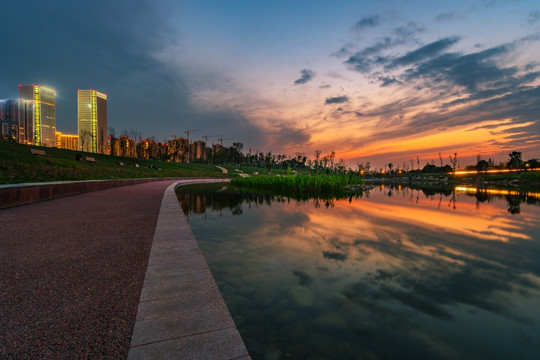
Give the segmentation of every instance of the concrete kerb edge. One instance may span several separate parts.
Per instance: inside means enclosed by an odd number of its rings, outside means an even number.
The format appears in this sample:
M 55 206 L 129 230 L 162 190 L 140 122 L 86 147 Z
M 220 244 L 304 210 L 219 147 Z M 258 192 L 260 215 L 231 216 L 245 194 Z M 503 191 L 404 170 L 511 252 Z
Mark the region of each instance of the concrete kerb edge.
M 195 246 L 199 249 L 186 217 L 174 192 L 178 187 L 191 184 L 227 182 L 231 179 L 194 179 L 187 180 L 175 181 L 168 186 L 164 192 L 142 290 L 128 354 L 128 360 L 155 358 L 172 358 L 178 355 L 178 352 L 196 354 L 193 358 L 218 359 L 250 359 L 248 352 L 221 295 L 204 257 L 200 255 L 201 261 L 194 263 L 196 268 L 190 269 L 191 260 L 181 265 L 182 259 L 186 259 L 186 254 L 178 256 L 176 261 L 179 266 L 175 272 L 179 275 L 201 271 L 201 265 L 209 275 L 206 280 L 200 280 L 201 287 L 214 287 L 215 301 L 219 306 L 210 309 L 193 312 L 186 311 L 179 308 L 169 308 L 166 313 L 161 313 L 157 319 L 144 319 L 154 300 L 157 308 L 163 299 L 141 301 L 143 293 L 147 294 L 155 289 L 169 288 L 180 299 L 183 293 L 173 290 L 180 282 L 176 278 L 166 276 L 156 283 L 155 269 L 161 266 L 170 266 L 170 255 L 166 259 L 166 264 L 160 265 L 160 257 L 167 248 L 174 247 L 182 248 L 187 239 L 194 239 L 189 241 L 191 250 Z M 220 312 L 220 318 L 226 318 L 227 328 L 210 328 L 202 330 L 200 325 L 193 324 L 193 330 L 186 330 L 181 334 L 161 328 L 159 318 L 171 321 L 175 319 L 189 318 L 196 313 L 198 318 L 208 316 L 202 323 L 209 324 L 214 324 L 216 311 Z M 187 343 L 178 348 L 183 339 L 190 339 Z M 227 337 L 223 338 L 223 330 L 227 330 Z

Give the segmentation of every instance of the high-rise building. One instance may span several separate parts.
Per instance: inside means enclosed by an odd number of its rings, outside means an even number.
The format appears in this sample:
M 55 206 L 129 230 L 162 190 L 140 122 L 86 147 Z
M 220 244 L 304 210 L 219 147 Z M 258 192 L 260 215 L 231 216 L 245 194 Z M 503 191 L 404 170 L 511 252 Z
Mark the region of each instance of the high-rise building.
M 195 161 L 200 160 L 204 161 L 207 160 L 206 147 L 206 143 L 200 140 L 197 140 L 190 144 L 190 161 Z
M 29 116 L 31 116 L 31 127 L 33 131 L 31 143 L 40 146 L 47 146 L 52 147 L 56 146 L 56 133 L 55 96 L 55 91 L 38 85 L 19 85 L 20 91 L 20 109 L 22 108 L 24 113 L 20 113 L 22 121 L 29 121 Z M 28 128 L 26 128 L 24 132 L 28 132 Z
M 19 99 L 18 103 L 19 109 L 19 142 L 24 144 L 28 144 L 30 145 L 34 143 L 34 105 L 32 100 L 27 100 Z
M 18 101 L 16 100 L 0 100 L 0 135 L 2 139 L 9 139 L 17 142 L 19 141 L 20 131 Z
M 83 151 L 107 154 L 108 150 L 107 110 L 107 95 L 96 90 L 78 90 L 78 135 L 79 149 Z

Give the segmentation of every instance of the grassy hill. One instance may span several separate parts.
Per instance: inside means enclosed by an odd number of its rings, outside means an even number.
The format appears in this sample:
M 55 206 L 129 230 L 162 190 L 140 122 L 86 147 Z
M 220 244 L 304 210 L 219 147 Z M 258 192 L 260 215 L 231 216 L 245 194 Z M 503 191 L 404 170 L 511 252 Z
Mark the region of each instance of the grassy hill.
M 5 184 L 56 181 L 73 180 L 121 179 L 132 178 L 167 177 L 230 177 L 215 166 L 208 164 L 200 164 L 196 163 L 186 164 L 120 157 L 45 147 L 32 146 L 0 141 L 0 184 Z M 44 150 L 49 156 L 31 155 L 30 148 Z M 85 155 L 95 158 L 97 162 L 88 162 L 84 160 Z M 83 161 L 76 161 L 76 154 L 82 154 Z M 119 166 L 118 162 L 124 162 L 123 166 Z

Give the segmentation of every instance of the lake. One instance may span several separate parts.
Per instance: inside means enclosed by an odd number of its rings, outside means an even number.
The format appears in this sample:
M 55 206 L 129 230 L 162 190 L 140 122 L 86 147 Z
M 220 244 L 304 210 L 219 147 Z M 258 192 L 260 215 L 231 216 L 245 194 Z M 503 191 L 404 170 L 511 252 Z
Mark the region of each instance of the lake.
M 235 189 L 226 184 L 180 186 L 177 192 L 182 207 L 234 320 L 253 359 L 539 359 L 540 348 L 540 194 L 501 190 L 480 190 L 464 187 L 440 191 L 394 186 L 377 186 L 358 197 L 344 200 L 299 202 L 282 197 L 250 193 Z

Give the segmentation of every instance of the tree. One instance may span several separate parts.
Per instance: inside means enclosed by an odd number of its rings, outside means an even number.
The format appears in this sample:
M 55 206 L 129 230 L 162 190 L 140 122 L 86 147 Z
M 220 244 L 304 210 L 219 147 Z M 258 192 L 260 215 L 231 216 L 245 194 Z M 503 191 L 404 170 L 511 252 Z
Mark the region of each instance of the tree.
M 315 167 L 318 171 L 319 165 L 319 159 L 321 154 L 321 150 L 316 150 L 315 153 L 315 159 L 314 161 Z
M 476 165 L 476 169 L 480 172 L 481 171 L 485 171 L 489 168 L 489 164 L 488 161 L 482 159 L 478 161 Z
M 334 170 L 334 163 L 335 157 L 335 153 L 336 152 L 332 151 L 329 156 L 329 159 L 331 170 Z
M 507 167 L 513 169 L 518 169 L 523 168 L 522 152 L 521 154 L 521 152 L 513 151 L 513 152 L 509 154 L 510 159 L 507 164 Z
M 449 158 L 453 168 L 454 173 L 455 173 L 458 161 L 457 158 L 457 153 L 454 153 L 454 154 L 453 158 L 450 154 Z
M 115 128 L 111 127 L 108 127 L 108 131 L 110 136 L 112 137 L 110 138 L 116 139 L 116 132 Z
M 438 171 L 438 167 L 435 165 L 428 162 L 424 167 L 422 170 L 423 173 L 434 173 Z
M 539 159 L 536 159 L 532 158 L 534 159 L 529 159 L 525 164 L 526 167 L 530 169 L 536 169 L 540 168 L 540 163 Z
M 272 173 L 271 172 L 272 165 L 275 163 L 275 155 L 272 155 L 272 153 L 270 150 L 266 155 L 264 161 L 265 159 L 265 163 L 267 170 L 268 168 L 268 174 Z

